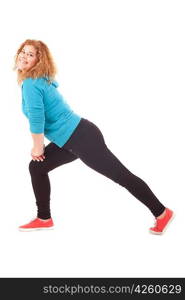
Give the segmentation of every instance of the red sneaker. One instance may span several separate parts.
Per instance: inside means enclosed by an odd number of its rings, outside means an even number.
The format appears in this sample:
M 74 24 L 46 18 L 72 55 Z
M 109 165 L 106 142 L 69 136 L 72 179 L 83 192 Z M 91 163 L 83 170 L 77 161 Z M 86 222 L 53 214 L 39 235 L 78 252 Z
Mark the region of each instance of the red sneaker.
M 28 223 L 24 225 L 20 226 L 19 225 L 19 230 L 22 231 L 31 231 L 38 230 L 53 229 L 54 227 L 53 221 L 52 218 L 46 220 L 38 219 L 40 218 L 35 218 L 35 219 Z
M 150 228 L 150 232 L 154 234 L 160 234 L 164 233 L 165 230 L 169 224 L 172 220 L 174 216 L 174 215 L 173 211 L 167 208 L 165 209 L 166 213 L 164 217 L 160 219 L 158 218 L 156 218 L 155 226 Z

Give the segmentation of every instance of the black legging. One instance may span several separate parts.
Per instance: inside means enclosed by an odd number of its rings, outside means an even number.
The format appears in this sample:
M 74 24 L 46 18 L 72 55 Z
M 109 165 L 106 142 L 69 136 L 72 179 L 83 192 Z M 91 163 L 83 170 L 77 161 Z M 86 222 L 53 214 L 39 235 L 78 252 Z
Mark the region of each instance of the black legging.
M 165 208 L 156 197 L 144 181 L 129 171 L 115 156 L 108 148 L 105 143 L 104 138 L 99 128 L 93 123 L 83 117 L 77 127 L 67 142 L 61 148 L 52 142 L 45 147 L 45 159 L 39 162 L 32 160 L 29 165 L 30 174 L 33 188 L 36 199 L 36 203 L 38 210 L 37 216 L 42 219 L 46 219 L 51 217 L 50 212 L 50 183 L 48 173 L 52 170 L 62 165 L 73 161 L 79 157 L 86 165 L 124 187 L 133 195 L 149 208 L 152 213 L 156 217 L 163 213 Z

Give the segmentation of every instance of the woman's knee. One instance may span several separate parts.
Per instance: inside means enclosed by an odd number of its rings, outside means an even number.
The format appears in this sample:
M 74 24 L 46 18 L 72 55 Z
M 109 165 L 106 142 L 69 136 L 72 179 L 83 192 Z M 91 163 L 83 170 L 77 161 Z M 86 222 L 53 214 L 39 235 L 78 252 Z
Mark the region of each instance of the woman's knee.
M 132 173 L 129 171 L 125 171 L 125 170 L 123 171 L 118 173 L 115 179 L 115 183 L 116 182 L 122 186 L 123 187 L 127 188 L 135 182 L 136 176 Z
M 29 170 L 30 174 L 35 174 L 44 172 L 43 171 L 43 167 L 41 163 L 43 162 L 40 162 L 31 160 L 29 164 Z

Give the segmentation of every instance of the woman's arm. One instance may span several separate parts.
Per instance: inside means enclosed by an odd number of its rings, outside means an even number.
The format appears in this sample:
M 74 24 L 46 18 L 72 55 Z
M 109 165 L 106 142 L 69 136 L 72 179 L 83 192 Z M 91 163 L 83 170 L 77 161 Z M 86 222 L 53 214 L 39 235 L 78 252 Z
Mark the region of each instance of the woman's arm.
M 39 134 L 38 134 L 31 133 L 33 141 L 33 146 L 32 153 L 30 153 L 34 156 L 39 156 L 43 154 L 44 150 L 44 135 L 43 133 Z
M 31 133 L 35 134 L 39 134 L 44 133 L 45 119 L 45 112 L 43 96 L 44 98 L 43 89 L 43 88 L 39 81 L 40 80 L 29 78 L 24 81 L 23 88 L 23 96 L 25 101 L 25 105 L 28 115 L 28 117 L 30 125 L 30 129 Z
M 33 140 L 33 146 L 36 148 L 42 147 L 41 148 L 44 146 L 44 133 L 39 134 L 31 133 Z
M 44 151 L 44 134 L 45 118 L 45 114 L 43 98 L 43 89 L 42 85 L 39 85 L 39 80 L 34 79 L 30 78 L 28 78 L 24 81 L 23 88 L 23 95 L 25 102 L 26 110 L 27 108 L 28 117 L 30 125 L 30 129 L 33 140 L 33 147 L 31 151 L 31 153 L 33 160 L 39 160 L 43 157 Z

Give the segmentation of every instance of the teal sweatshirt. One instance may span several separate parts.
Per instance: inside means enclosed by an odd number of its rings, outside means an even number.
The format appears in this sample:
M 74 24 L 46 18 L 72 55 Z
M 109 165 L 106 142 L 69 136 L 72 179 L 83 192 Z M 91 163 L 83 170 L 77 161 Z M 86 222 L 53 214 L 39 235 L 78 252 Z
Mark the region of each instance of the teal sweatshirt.
M 81 119 L 81 117 L 73 111 L 62 96 L 57 89 L 58 83 L 54 80 L 50 85 L 47 81 L 47 77 L 41 77 L 36 79 L 28 78 L 23 81 L 22 88 L 22 111 L 29 121 L 30 129 L 31 133 L 39 134 L 43 133 L 46 138 L 50 141 L 61 147 L 66 143 L 79 123 Z

